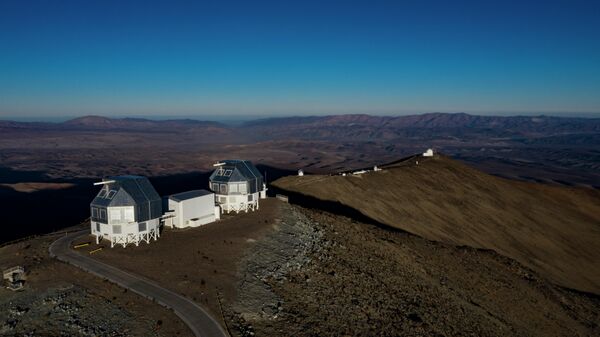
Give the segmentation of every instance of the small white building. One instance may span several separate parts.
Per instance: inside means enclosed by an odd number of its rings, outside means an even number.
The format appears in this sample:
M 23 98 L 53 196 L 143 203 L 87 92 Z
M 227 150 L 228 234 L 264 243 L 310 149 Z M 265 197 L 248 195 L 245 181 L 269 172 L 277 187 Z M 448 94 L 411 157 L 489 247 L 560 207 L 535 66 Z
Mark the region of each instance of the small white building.
M 429 149 L 421 155 L 424 157 L 433 157 L 434 154 L 433 149 L 429 148 Z
M 257 210 L 259 207 L 259 199 L 266 198 L 266 186 L 264 182 L 263 177 L 252 163 L 246 160 L 226 160 L 214 165 L 218 167 L 212 174 L 209 179 L 210 183 L 210 188 L 215 194 L 215 201 L 221 207 L 222 211 L 227 213 L 232 212 L 240 213 L 240 211 Z
M 213 222 L 220 218 L 220 211 L 219 207 L 215 205 L 215 194 L 206 190 L 193 190 L 168 196 L 166 199 L 166 207 L 164 219 L 165 226 L 178 228 L 195 227 Z
M 94 185 L 102 185 L 102 188 L 90 205 L 91 209 L 91 234 L 96 237 L 97 244 L 101 238 L 111 241 L 111 248 L 119 244 L 125 247 L 129 244 L 139 245 L 142 240 L 149 244 L 151 239 L 156 240 L 160 234 L 159 227 L 162 214 L 162 200 L 147 178 L 139 176 L 118 176 L 105 179 Z

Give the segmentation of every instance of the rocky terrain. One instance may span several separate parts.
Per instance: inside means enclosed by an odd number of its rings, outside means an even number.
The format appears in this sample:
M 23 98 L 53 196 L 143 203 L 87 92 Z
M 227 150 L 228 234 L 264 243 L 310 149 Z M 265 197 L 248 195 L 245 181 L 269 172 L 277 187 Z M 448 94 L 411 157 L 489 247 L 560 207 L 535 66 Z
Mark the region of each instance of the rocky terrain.
M 308 264 L 315 253 L 321 250 L 321 231 L 299 210 L 286 204 L 280 204 L 281 210 L 281 218 L 277 219 L 274 228 L 260 240 L 255 242 L 247 252 L 238 265 L 240 281 L 237 286 L 238 295 L 228 314 L 233 323 L 233 327 L 243 335 L 249 335 L 253 330 L 253 326 L 249 322 L 268 322 L 278 318 L 283 309 L 283 301 L 273 291 L 269 282 L 273 280 L 280 282 L 286 280 L 289 274 L 302 269 Z
M 165 230 L 158 241 L 136 247 L 106 249 L 93 255 L 104 262 L 147 277 L 207 307 L 233 336 L 492 336 L 594 336 L 600 334 L 600 299 L 596 296 L 566 289 L 554 284 L 539 273 L 493 251 L 430 241 L 364 217 L 339 215 L 335 208 L 330 212 L 269 199 L 263 202 L 259 211 L 239 214 L 202 227 L 183 230 Z M 47 248 L 52 236 L 28 240 L 0 248 L 0 266 L 25 265 L 30 276 L 25 291 L 16 294 L 0 288 L 0 336 L 188 336 L 189 332 L 174 314 L 118 287 L 70 266 L 47 258 Z M 99 246 L 93 244 L 77 250 L 84 255 Z M 324 201 L 322 210 L 332 205 Z
M 533 271 L 514 261 L 489 251 L 432 242 L 406 233 L 382 228 L 329 213 L 294 207 L 290 212 L 298 224 L 294 234 L 285 231 L 275 232 L 249 255 L 251 262 L 241 264 L 245 282 L 240 285 L 237 309 L 243 308 L 241 315 L 233 318 L 233 334 L 239 336 L 465 336 L 591 336 L 599 334 L 600 302 L 597 297 L 566 290 L 550 283 Z M 288 250 L 282 248 L 280 242 L 286 242 Z M 280 258 L 271 258 L 274 250 Z
M 139 296 L 76 268 L 53 259 L 48 256 L 48 246 L 58 235 L 49 235 L 29 239 L 13 244 L 0 247 L 0 270 L 18 265 L 23 266 L 27 274 L 27 280 L 22 291 L 16 292 L 0 287 L 0 336 L 13 337 L 32 336 L 100 336 L 104 337 L 125 336 L 183 336 L 192 336 L 186 325 L 172 312 Z
M 0 327 L 0 336 L 91 336 L 130 336 L 145 331 L 146 336 L 159 336 L 158 331 L 150 328 L 158 323 L 136 317 L 125 309 L 114 304 L 109 300 L 101 298 L 78 286 L 70 285 L 60 288 L 50 288 L 37 293 L 25 292 L 20 296 L 12 296 L 0 297 L 0 305 L 3 309 L 0 313 L 0 319 L 3 323 Z

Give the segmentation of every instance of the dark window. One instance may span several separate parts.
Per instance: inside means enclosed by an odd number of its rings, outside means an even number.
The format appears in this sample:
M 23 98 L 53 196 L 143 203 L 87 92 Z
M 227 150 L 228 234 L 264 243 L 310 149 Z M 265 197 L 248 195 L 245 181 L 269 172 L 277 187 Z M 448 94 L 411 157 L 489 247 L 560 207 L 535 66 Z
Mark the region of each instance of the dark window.
M 99 193 L 98 197 L 103 198 L 106 196 L 107 191 L 104 189 L 102 189 Z
M 106 220 L 107 218 L 106 209 L 100 209 L 99 212 L 100 217 L 98 218 Z
M 141 232 L 146 231 L 147 227 L 146 222 L 143 222 L 138 224 L 138 231 Z
M 227 185 L 225 184 L 220 184 L 220 194 L 227 194 Z
M 96 207 L 92 207 L 91 211 L 92 215 L 92 218 L 98 218 L 98 209 Z
M 116 191 L 115 190 L 111 190 L 108 194 L 106 198 L 108 199 L 112 199 L 116 193 Z
M 96 231 L 99 232 L 100 232 L 100 223 L 96 223 Z
M 224 174 L 226 177 L 230 177 L 232 173 L 232 170 L 226 170 Z
M 251 194 L 248 195 L 248 200 L 249 202 L 253 201 L 253 195 Z

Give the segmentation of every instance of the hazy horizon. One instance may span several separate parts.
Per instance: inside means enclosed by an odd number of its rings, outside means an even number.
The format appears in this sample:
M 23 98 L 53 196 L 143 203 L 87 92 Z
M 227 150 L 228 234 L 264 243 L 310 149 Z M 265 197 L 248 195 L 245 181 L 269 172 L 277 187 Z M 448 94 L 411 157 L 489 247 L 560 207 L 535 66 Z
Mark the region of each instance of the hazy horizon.
M 267 118 L 309 117 L 318 116 L 353 115 L 363 115 L 389 117 L 395 117 L 421 115 L 437 113 L 448 114 L 460 114 L 466 112 L 437 112 L 432 112 L 395 114 L 387 113 L 357 113 L 335 114 L 322 113 L 306 114 L 301 115 L 297 114 L 264 114 L 230 115 L 200 114 L 192 115 L 133 115 L 95 114 L 71 116 L 14 116 L 0 117 L 0 121 L 31 122 L 36 122 L 59 123 L 74 119 L 83 117 L 96 116 L 115 119 L 130 118 L 136 118 L 152 120 L 177 120 L 188 119 L 204 121 L 213 121 L 233 124 Z M 484 114 L 470 113 L 465 114 L 476 116 L 495 116 L 499 117 L 536 116 L 560 117 L 571 118 L 600 118 L 600 113 L 529 113 L 499 114 L 491 113 Z

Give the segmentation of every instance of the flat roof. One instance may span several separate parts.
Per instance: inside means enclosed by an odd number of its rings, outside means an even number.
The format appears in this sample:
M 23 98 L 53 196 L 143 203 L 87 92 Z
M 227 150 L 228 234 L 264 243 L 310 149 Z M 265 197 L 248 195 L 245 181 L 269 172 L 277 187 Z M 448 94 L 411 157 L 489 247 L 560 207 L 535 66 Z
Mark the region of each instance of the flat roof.
M 193 190 L 179 193 L 171 195 L 168 196 L 169 199 L 176 201 L 182 201 L 191 199 L 207 195 L 213 194 L 214 193 L 203 189 L 199 190 Z

